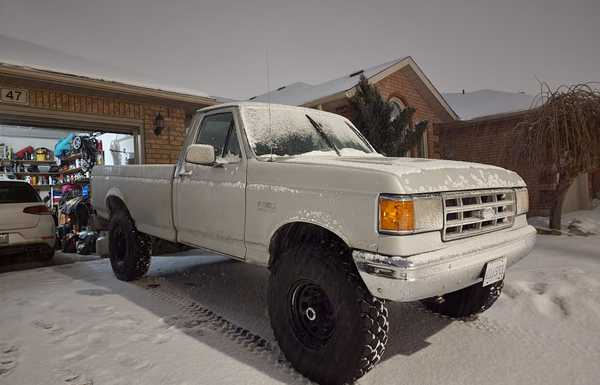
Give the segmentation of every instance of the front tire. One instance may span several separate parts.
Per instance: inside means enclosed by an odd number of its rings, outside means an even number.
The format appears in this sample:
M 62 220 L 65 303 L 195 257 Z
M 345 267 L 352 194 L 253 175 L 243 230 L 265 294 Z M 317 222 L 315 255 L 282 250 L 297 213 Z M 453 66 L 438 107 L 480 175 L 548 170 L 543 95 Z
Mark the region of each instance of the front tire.
M 146 274 L 150 266 L 151 257 L 150 248 L 150 241 L 147 236 L 137 231 L 131 217 L 125 211 L 118 211 L 111 215 L 110 226 L 110 240 L 109 245 L 110 255 L 110 259 L 113 272 L 118 279 L 124 281 L 130 281 L 138 279 Z
M 55 253 L 55 251 L 54 249 L 50 249 L 42 254 L 42 262 L 48 264 L 52 263 Z
M 305 245 L 294 250 L 286 250 L 279 255 L 271 269 L 268 299 L 270 320 L 276 338 L 285 356 L 300 373 L 321 384 L 338 384 L 351 383 L 373 368 L 380 359 L 387 343 L 388 321 L 388 312 L 383 301 L 370 295 L 359 276 L 346 247 L 335 241 L 325 241 L 330 244 Z
M 483 312 L 491 307 L 499 297 L 503 287 L 503 280 L 483 287 L 481 283 L 476 284 L 457 291 L 446 294 L 440 297 L 429 298 L 422 301 L 425 307 L 433 312 L 454 318 L 467 318 Z

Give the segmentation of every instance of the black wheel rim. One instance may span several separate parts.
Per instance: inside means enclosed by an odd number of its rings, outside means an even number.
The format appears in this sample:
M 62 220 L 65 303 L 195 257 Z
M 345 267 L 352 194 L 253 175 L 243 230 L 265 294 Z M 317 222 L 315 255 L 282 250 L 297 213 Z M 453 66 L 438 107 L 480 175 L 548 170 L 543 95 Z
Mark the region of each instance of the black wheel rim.
M 336 325 L 335 316 L 331 302 L 323 289 L 318 285 L 309 281 L 300 281 L 295 284 L 290 292 L 290 305 L 292 325 L 296 337 L 307 347 L 311 349 L 318 349 L 326 344 L 333 334 Z

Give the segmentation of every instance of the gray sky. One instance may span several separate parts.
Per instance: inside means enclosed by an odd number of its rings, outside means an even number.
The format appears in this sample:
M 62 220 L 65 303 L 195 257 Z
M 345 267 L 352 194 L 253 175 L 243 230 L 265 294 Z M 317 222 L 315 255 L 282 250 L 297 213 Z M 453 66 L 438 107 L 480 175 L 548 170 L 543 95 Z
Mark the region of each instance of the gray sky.
M 144 74 L 160 83 L 202 90 L 210 94 L 243 99 L 266 91 L 265 51 L 269 51 L 271 88 L 299 81 L 317 83 L 395 58 L 411 55 L 441 91 L 475 90 L 484 88 L 535 93 L 539 87 L 536 78 L 555 84 L 600 80 L 600 0 L 554 0 L 410 1 L 388 0 L 295 0 L 200 1 L 196 0 L 121 0 L 93 1 L 71 0 L 0 0 L 0 33 L 99 62 Z

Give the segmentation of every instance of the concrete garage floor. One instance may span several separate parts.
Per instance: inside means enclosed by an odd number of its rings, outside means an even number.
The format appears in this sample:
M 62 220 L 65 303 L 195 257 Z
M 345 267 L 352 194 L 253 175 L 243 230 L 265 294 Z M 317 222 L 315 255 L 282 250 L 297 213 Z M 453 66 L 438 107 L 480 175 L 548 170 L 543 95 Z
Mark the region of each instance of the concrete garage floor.
M 8 257 L 4 259 L 0 258 L 0 273 L 4 273 L 12 271 L 24 270 L 42 267 L 55 266 L 74 263 L 78 262 L 82 262 L 100 259 L 100 257 L 95 255 L 82 255 L 71 253 L 64 253 L 60 251 L 56 251 L 54 258 L 50 261 L 46 262 L 41 262 L 37 256 L 29 256 L 21 255 Z
M 128 283 L 114 279 L 107 259 L 58 254 L 54 265 L 0 272 L 0 385 L 60 384 L 87 385 L 296 384 L 307 384 L 307 380 L 291 368 L 279 350 L 271 331 L 266 302 L 268 270 L 234 261 L 193 249 L 176 257 L 154 257 L 148 277 Z M 532 254 L 509 270 L 503 293 L 495 306 L 472 322 L 454 321 L 429 313 L 418 303 L 390 303 L 390 337 L 384 359 L 358 384 L 521 384 L 595 384 L 600 376 L 600 260 L 600 238 L 540 236 Z

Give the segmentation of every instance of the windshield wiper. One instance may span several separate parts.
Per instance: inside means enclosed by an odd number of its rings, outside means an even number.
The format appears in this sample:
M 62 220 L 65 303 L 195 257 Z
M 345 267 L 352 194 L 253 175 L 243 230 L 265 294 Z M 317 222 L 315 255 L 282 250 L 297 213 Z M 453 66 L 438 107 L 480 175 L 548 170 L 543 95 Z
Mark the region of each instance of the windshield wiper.
M 341 157 L 340 151 L 338 150 L 330 139 L 325 133 L 322 128 L 320 124 L 318 123 L 307 114 L 304 116 L 306 116 L 319 135 L 326 143 L 329 147 L 335 151 L 337 155 Z

